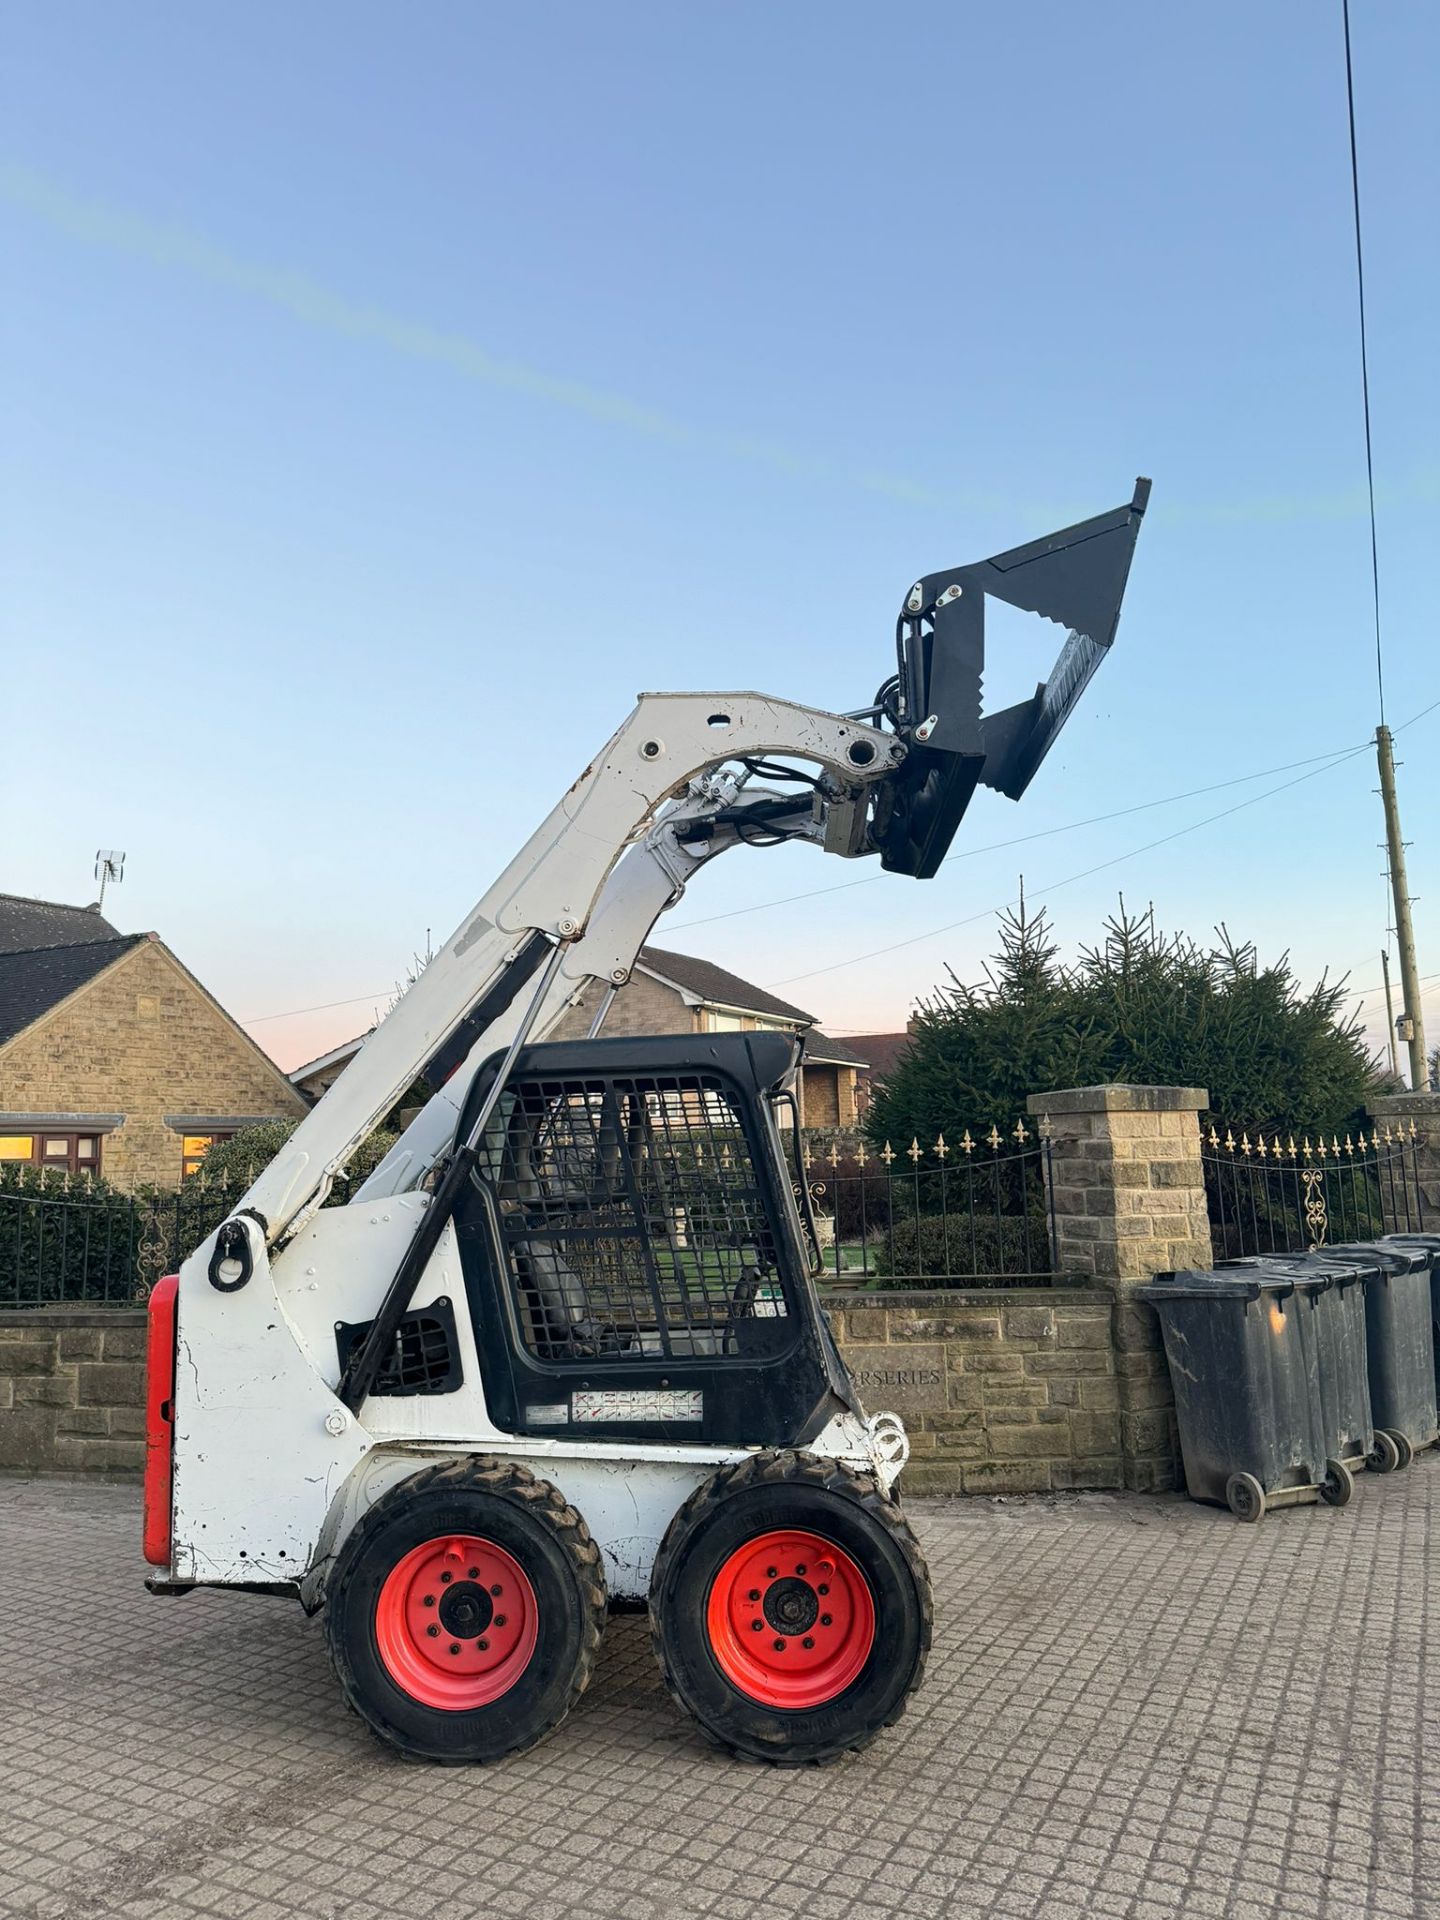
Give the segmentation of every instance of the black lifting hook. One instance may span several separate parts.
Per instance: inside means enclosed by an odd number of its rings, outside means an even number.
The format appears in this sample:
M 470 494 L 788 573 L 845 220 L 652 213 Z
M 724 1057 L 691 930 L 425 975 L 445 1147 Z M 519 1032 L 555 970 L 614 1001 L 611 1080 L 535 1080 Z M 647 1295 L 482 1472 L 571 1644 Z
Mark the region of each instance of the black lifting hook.
M 249 1282 L 253 1272 L 253 1262 L 248 1231 L 238 1219 L 230 1219 L 220 1226 L 208 1267 L 208 1277 L 212 1286 L 222 1292 L 237 1292 Z M 228 1278 L 223 1271 L 228 1264 L 238 1266 L 238 1272 Z

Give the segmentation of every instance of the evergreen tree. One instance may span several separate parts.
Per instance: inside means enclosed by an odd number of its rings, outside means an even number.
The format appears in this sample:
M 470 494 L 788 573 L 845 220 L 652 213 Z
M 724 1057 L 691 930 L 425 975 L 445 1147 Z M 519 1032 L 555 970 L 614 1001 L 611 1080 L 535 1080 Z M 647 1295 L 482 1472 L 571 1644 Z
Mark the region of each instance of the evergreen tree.
M 1324 977 L 1307 992 L 1295 977 L 1288 955 L 1262 966 L 1253 944 L 1237 942 L 1222 925 L 1213 948 L 1157 929 L 1152 913 L 1132 915 L 1121 901 L 1098 942 L 1069 967 L 1062 963 L 1045 913 L 1010 912 L 1001 921 L 999 951 L 974 987 L 954 975 L 918 1011 L 911 1044 L 869 1109 L 865 1127 L 874 1140 L 910 1141 L 1013 1126 L 1030 1093 L 1107 1082 L 1206 1087 L 1212 1119 L 1265 1132 L 1351 1131 L 1362 1124 L 1365 1098 L 1385 1084 L 1355 1015 L 1345 1012 L 1345 983 Z

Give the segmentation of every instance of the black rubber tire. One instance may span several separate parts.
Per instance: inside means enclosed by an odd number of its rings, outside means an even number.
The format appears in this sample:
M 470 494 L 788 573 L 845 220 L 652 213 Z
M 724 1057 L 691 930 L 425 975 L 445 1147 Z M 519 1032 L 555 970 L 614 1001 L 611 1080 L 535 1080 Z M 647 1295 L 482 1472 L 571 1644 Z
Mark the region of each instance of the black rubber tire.
M 480 1456 L 436 1465 L 399 1484 L 382 1497 L 349 1535 L 326 1591 L 325 1622 L 330 1655 L 345 1698 L 379 1738 L 409 1757 L 445 1764 L 490 1763 L 531 1749 L 559 1726 L 590 1681 L 606 1621 L 606 1591 L 602 1558 L 582 1518 L 556 1488 L 516 1463 Z M 495 1701 L 474 1710 L 454 1711 L 426 1705 L 397 1685 L 380 1658 L 375 1631 L 376 1602 L 387 1574 L 412 1547 L 445 1532 L 472 1533 L 493 1540 L 518 1560 L 534 1589 L 540 1633 L 528 1665 L 512 1687 Z
M 1266 1496 L 1262 1485 L 1256 1476 L 1242 1472 L 1230 1476 L 1226 1488 L 1227 1505 L 1237 1519 L 1248 1524 L 1257 1524 L 1263 1519 L 1266 1509 Z
M 667 1689 L 714 1743 L 738 1755 L 787 1767 L 828 1764 L 869 1745 L 884 1728 L 898 1721 L 921 1681 L 931 1641 L 933 1605 L 928 1569 L 906 1518 L 874 1479 L 837 1462 L 776 1450 L 721 1469 L 700 1486 L 673 1518 L 652 1569 L 649 1606 L 652 1648 Z M 707 1602 L 715 1577 L 731 1553 L 753 1536 L 784 1528 L 805 1528 L 830 1538 L 856 1561 L 870 1588 L 875 1608 L 875 1639 L 865 1665 L 843 1693 L 820 1707 L 792 1711 L 760 1703 L 727 1679 L 710 1648 L 706 1626 Z
M 1399 1454 L 1398 1467 L 1403 1470 L 1411 1465 L 1415 1457 L 1415 1446 L 1408 1436 L 1400 1430 L 1386 1430 L 1390 1439 L 1395 1445 Z
M 1367 1470 L 1378 1473 L 1389 1473 L 1398 1470 L 1402 1464 L 1401 1453 L 1394 1434 L 1377 1428 L 1374 1435 L 1374 1447 L 1366 1459 Z
M 1327 1473 L 1319 1488 L 1320 1496 L 1325 1503 L 1335 1507 L 1342 1507 L 1349 1504 L 1354 1492 L 1354 1480 L 1347 1466 L 1341 1461 L 1332 1459 L 1326 1462 Z

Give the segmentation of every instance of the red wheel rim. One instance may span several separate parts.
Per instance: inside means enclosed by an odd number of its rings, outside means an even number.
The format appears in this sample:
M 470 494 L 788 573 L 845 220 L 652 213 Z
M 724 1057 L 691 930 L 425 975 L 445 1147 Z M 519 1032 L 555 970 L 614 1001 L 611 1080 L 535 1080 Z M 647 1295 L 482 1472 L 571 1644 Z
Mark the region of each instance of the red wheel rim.
M 812 1532 L 783 1530 L 760 1534 L 730 1555 L 712 1582 L 707 1605 L 707 1630 L 711 1649 L 724 1676 L 744 1694 L 764 1704 L 794 1710 L 813 1708 L 835 1699 L 855 1680 L 869 1657 L 875 1638 L 875 1609 L 870 1587 L 856 1562 L 834 1543 Z
M 402 1690 L 426 1706 L 452 1711 L 470 1710 L 492 1703 L 514 1686 L 530 1662 L 538 1636 L 538 1609 L 532 1585 L 517 1561 L 505 1549 L 481 1537 L 455 1533 L 428 1540 L 406 1554 L 384 1579 L 375 1610 L 376 1645 L 389 1676 Z

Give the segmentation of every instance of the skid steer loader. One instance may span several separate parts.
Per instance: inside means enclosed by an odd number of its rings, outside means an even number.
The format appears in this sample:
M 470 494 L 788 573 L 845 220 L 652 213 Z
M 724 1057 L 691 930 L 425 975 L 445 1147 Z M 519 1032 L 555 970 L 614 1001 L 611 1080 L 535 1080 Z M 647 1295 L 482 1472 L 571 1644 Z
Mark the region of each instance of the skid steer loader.
M 841 716 L 747 693 L 647 694 L 224 1221 L 150 1300 L 144 1544 L 157 1594 L 220 1586 L 289 1594 L 323 1619 L 343 1694 L 377 1734 L 408 1754 L 442 1762 L 491 1761 L 530 1748 L 558 1725 L 589 1681 L 609 1607 L 648 1606 L 653 1649 L 670 1692 L 714 1740 L 740 1754 L 792 1765 L 837 1759 L 897 1720 L 920 1680 L 932 1631 L 929 1576 L 893 1491 L 909 1445 L 896 1416 L 863 1409 L 817 1300 L 793 1098 L 799 1044 L 775 1032 L 545 1041 L 570 1007 L 622 986 L 653 924 L 700 867 L 730 847 L 800 840 L 918 878 L 935 873 L 978 781 L 1018 799 L 1112 642 L 1149 482 L 1124 507 L 987 561 L 926 576 L 907 592 L 898 621 L 896 670 L 867 709 Z M 1042 614 L 1070 629 L 1053 671 L 1029 700 L 991 716 L 980 711 L 987 598 Z M 348 1159 L 419 1073 L 437 1092 L 346 1206 L 322 1207 Z

